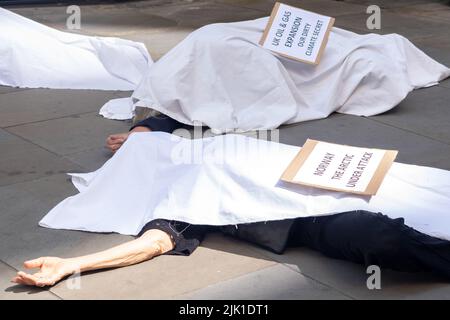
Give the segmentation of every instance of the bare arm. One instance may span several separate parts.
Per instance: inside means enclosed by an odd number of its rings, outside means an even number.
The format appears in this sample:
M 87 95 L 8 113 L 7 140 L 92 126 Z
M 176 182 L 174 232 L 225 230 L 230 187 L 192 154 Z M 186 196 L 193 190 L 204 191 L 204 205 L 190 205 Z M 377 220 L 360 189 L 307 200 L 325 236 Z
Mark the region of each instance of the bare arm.
M 32 285 L 42 287 L 47 286 L 51 286 L 67 276 L 77 273 L 94 270 L 127 266 L 139 263 L 165 253 L 173 249 L 174 245 L 169 235 L 161 230 L 151 229 L 146 232 L 139 238 L 104 251 L 80 257 L 65 259 L 53 257 L 43 257 L 25 262 L 24 267 L 28 269 L 39 268 L 39 272 L 32 274 L 28 274 L 24 272 L 18 272 L 16 276 L 12 281 L 19 284 Z

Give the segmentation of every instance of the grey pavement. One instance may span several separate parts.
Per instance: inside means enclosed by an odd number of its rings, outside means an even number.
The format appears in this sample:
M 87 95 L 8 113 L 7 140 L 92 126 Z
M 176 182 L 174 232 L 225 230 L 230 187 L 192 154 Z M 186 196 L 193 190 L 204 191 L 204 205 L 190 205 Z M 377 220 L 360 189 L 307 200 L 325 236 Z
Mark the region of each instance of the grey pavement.
M 111 156 L 103 146 L 107 134 L 127 131 L 131 122 L 107 120 L 98 115 L 99 108 L 111 98 L 127 96 L 127 92 L 80 90 L 25 89 L 0 87 L 0 299 L 308 299 L 450 299 L 450 283 L 427 274 L 411 274 L 382 270 L 382 290 L 369 290 L 366 285 L 368 275 L 362 266 L 327 258 L 316 252 L 303 248 L 288 250 L 284 255 L 276 255 L 251 245 L 216 234 L 208 235 L 202 246 L 189 257 L 164 256 L 131 267 L 87 274 L 80 279 L 68 279 L 47 290 L 29 288 L 9 283 L 9 279 L 21 268 L 24 260 L 40 256 L 70 257 L 95 252 L 126 241 L 131 237 L 114 234 L 99 234 L 41 228 L 36 224 L 53 206 L 66 197 L 77 193 L 65 173 L 72 172 L 87 172 L 97 169 Z M 394 109 L 384 114 L 368 118 L 335 114 L 326 119 L 281 127 L 281 142 L 300 145 L 308 138 L 365 146 L 399 149 L 398 161 L 450 170 L 450 78 L 434 87 L 414 91 Z M 209 23 L 252 19 L 268 15 L 273 5 L 270 0 L 179 0 L 163 1 L 153 0 L 82 6 L 82 29 L 76 32 L 90 35 L 113 36 L 144 42 L 154 58 L 158 59 L 193 30 Z M 382 29 L 373 31 L 382 34 L 395 32 L 406 36 L 416 45 L 439 62 L 450 65 L 450 8 L 441 1 L 409 0 L 390 1 L 386 0 L 299 0 L 286 2 L 306 9 L 336 17 L 336 25 L 360 33 L 369 33 L 365 26 L 367 5 L 378 4 L 382 9 Z M 45 24 L 65 31 L 66 6 L 44 6 L 40 7 L 11 7 L 13 11 Z

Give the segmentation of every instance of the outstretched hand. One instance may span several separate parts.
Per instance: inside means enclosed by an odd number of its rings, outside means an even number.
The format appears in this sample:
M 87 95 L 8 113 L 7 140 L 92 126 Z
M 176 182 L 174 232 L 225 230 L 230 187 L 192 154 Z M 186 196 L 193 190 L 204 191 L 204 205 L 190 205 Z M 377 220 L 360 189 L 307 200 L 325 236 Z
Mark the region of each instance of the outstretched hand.
M 18 284 L 42 287 L 48 286 L 52 286 L 62 279 L 79 271 L 76 265 L 68 260 L 54 257 L 43 257 L 36 259 L 24 262 L 24 267 L 27 269 L 35 269 L 39 268 L 40 270 L 34 274 L 30 274 L 20 271 L 11 281 Z
M 109 136 L 108 137 L 106 141 L 106 147 L 112 151 L 113 153 L 117 151 L 123 144 L 127 139 L 131 132 L 127 132 L 125 133 L 113 134 Z
M 131 133 L 136 132 L 147 132 L 151 131 L 149 128 L 141 126 L 137 126 L 132 130 L 130 132 L 114 134 L 110 135 L 106 140 L 106 147 L 112 151 L 114 153 L 123 145 L 128 138 Z

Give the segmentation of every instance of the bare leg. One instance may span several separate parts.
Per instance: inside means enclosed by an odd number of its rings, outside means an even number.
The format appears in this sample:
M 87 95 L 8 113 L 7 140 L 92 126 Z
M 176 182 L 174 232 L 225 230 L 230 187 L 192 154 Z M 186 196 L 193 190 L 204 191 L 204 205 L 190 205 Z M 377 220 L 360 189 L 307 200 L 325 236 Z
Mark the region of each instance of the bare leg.
M 43 257 L 28 261 L 23 264 L 26 269 L 41 269 L 36 273 L 30 274 L 23 272 L 18 272 L 16 276 L 11 281 L 15 283 L 42 287 L 47 286 L 52 286 L 62 279 L 75 273 L 108 268 L 123 267 L 139 263 L 170 251 L 174 248 L 174 244 L 168 234 L 160 230 L 152 229 L 147 231 L 139 238 L 104 251 L 85 256 L 73 258 L 65 259 L 54 257 Z

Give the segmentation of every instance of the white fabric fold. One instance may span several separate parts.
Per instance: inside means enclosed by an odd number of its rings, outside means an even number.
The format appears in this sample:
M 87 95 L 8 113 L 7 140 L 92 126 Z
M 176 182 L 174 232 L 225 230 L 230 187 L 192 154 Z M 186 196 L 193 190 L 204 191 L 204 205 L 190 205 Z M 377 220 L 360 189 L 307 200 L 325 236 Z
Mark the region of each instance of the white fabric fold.
M 96 37 L 58 31 L 21 16 L 0 7 L 0 85 L 28 88 L 85 89 L 110 90 L 134 90 L 141 80 L 145 72 L 153 62 L 144 44 L 112 37 Z
M 186 124 L 203 124 L 212 128 L 215 133 L 276 128 L 280 125 L 327 117 L 332 111 L 367 116 L 378 114 L 394 108 L 412 89 L 434 85 L 450 75 L 450 70 L 427 56 L 404 37 L 394 34 L 381 36 L 376 34 L 360 35 L 333 27 L 321 64 L 313 66 L 280 57 L 257 45 L 268 18 L 239 22 L 208 25 L 195 31 L 154 64 L 144 44 L 117 38 L 93 37 L 58 31 L 4 9 L 0 8 L 0 85 L 30 88 L 51 88 L 117 90 L 135 90 L 133 96 L 138 101 L 132 105 L 132 100 L 112 100 L 102 108 L 100 114 L 107 118 L 123 120 L 133 118 L 135 106 L 152 108 Z
M 73 182 L 80 192 L 64 200 L 54 208 L 40 221 L 40 225 L 49 228 L 79 230 L 97 232 L 114 232 L 136 236 L 147 222 L 159 218 L 178 220 L 196 224 L 223 225 L 331 214 L 353 210 L 366 210 L 383 213 L 392 218 L 404 218 L 407 225 L 427 234 L 450 240 L 450 171 L 405 164 L 394 163 L 382 184 L 376 196 L 367 197 L 329 191 L 283 183 L 279 181 L 281 174 L 301 148 L 293 146 L 259 140 L 241 135 L 227 135 L 195 140 L 186 139 L 164 133 L 153 132 L 132 134 L 122 148 L 97 171 L 86 174 L 72 174 Z
M 100 108 L 99 114 L 106 118 L 116 120 L 124 120 L 131 119 L 134 115 L 135 108 L 132 97 L 125 98 L 119 98 L 110 100 Z
M 361 35 L 337 28 L 332 29 L 329 40 L 319 65 L 314 66 L 280 57 L 258 45 L 260 39 L 267 22 L 267 18 L 249 21 L 208 25 L 195 31 L 159 60 L 150 68 L 132 96 L 138 100 L 136 105 L 155 109 L 185 124 L 203 123 L 218 132 L 257 130 L 277 128 L 280 124 L 288 124 L 326 117 L 333 112 L 370 116 L 384 112 L 396 106 L 412 89 L 434 85 L 450 75 L 450 69 L 433 60 L 402 36 L 395 34 L 383 35 L 371 34 Z

